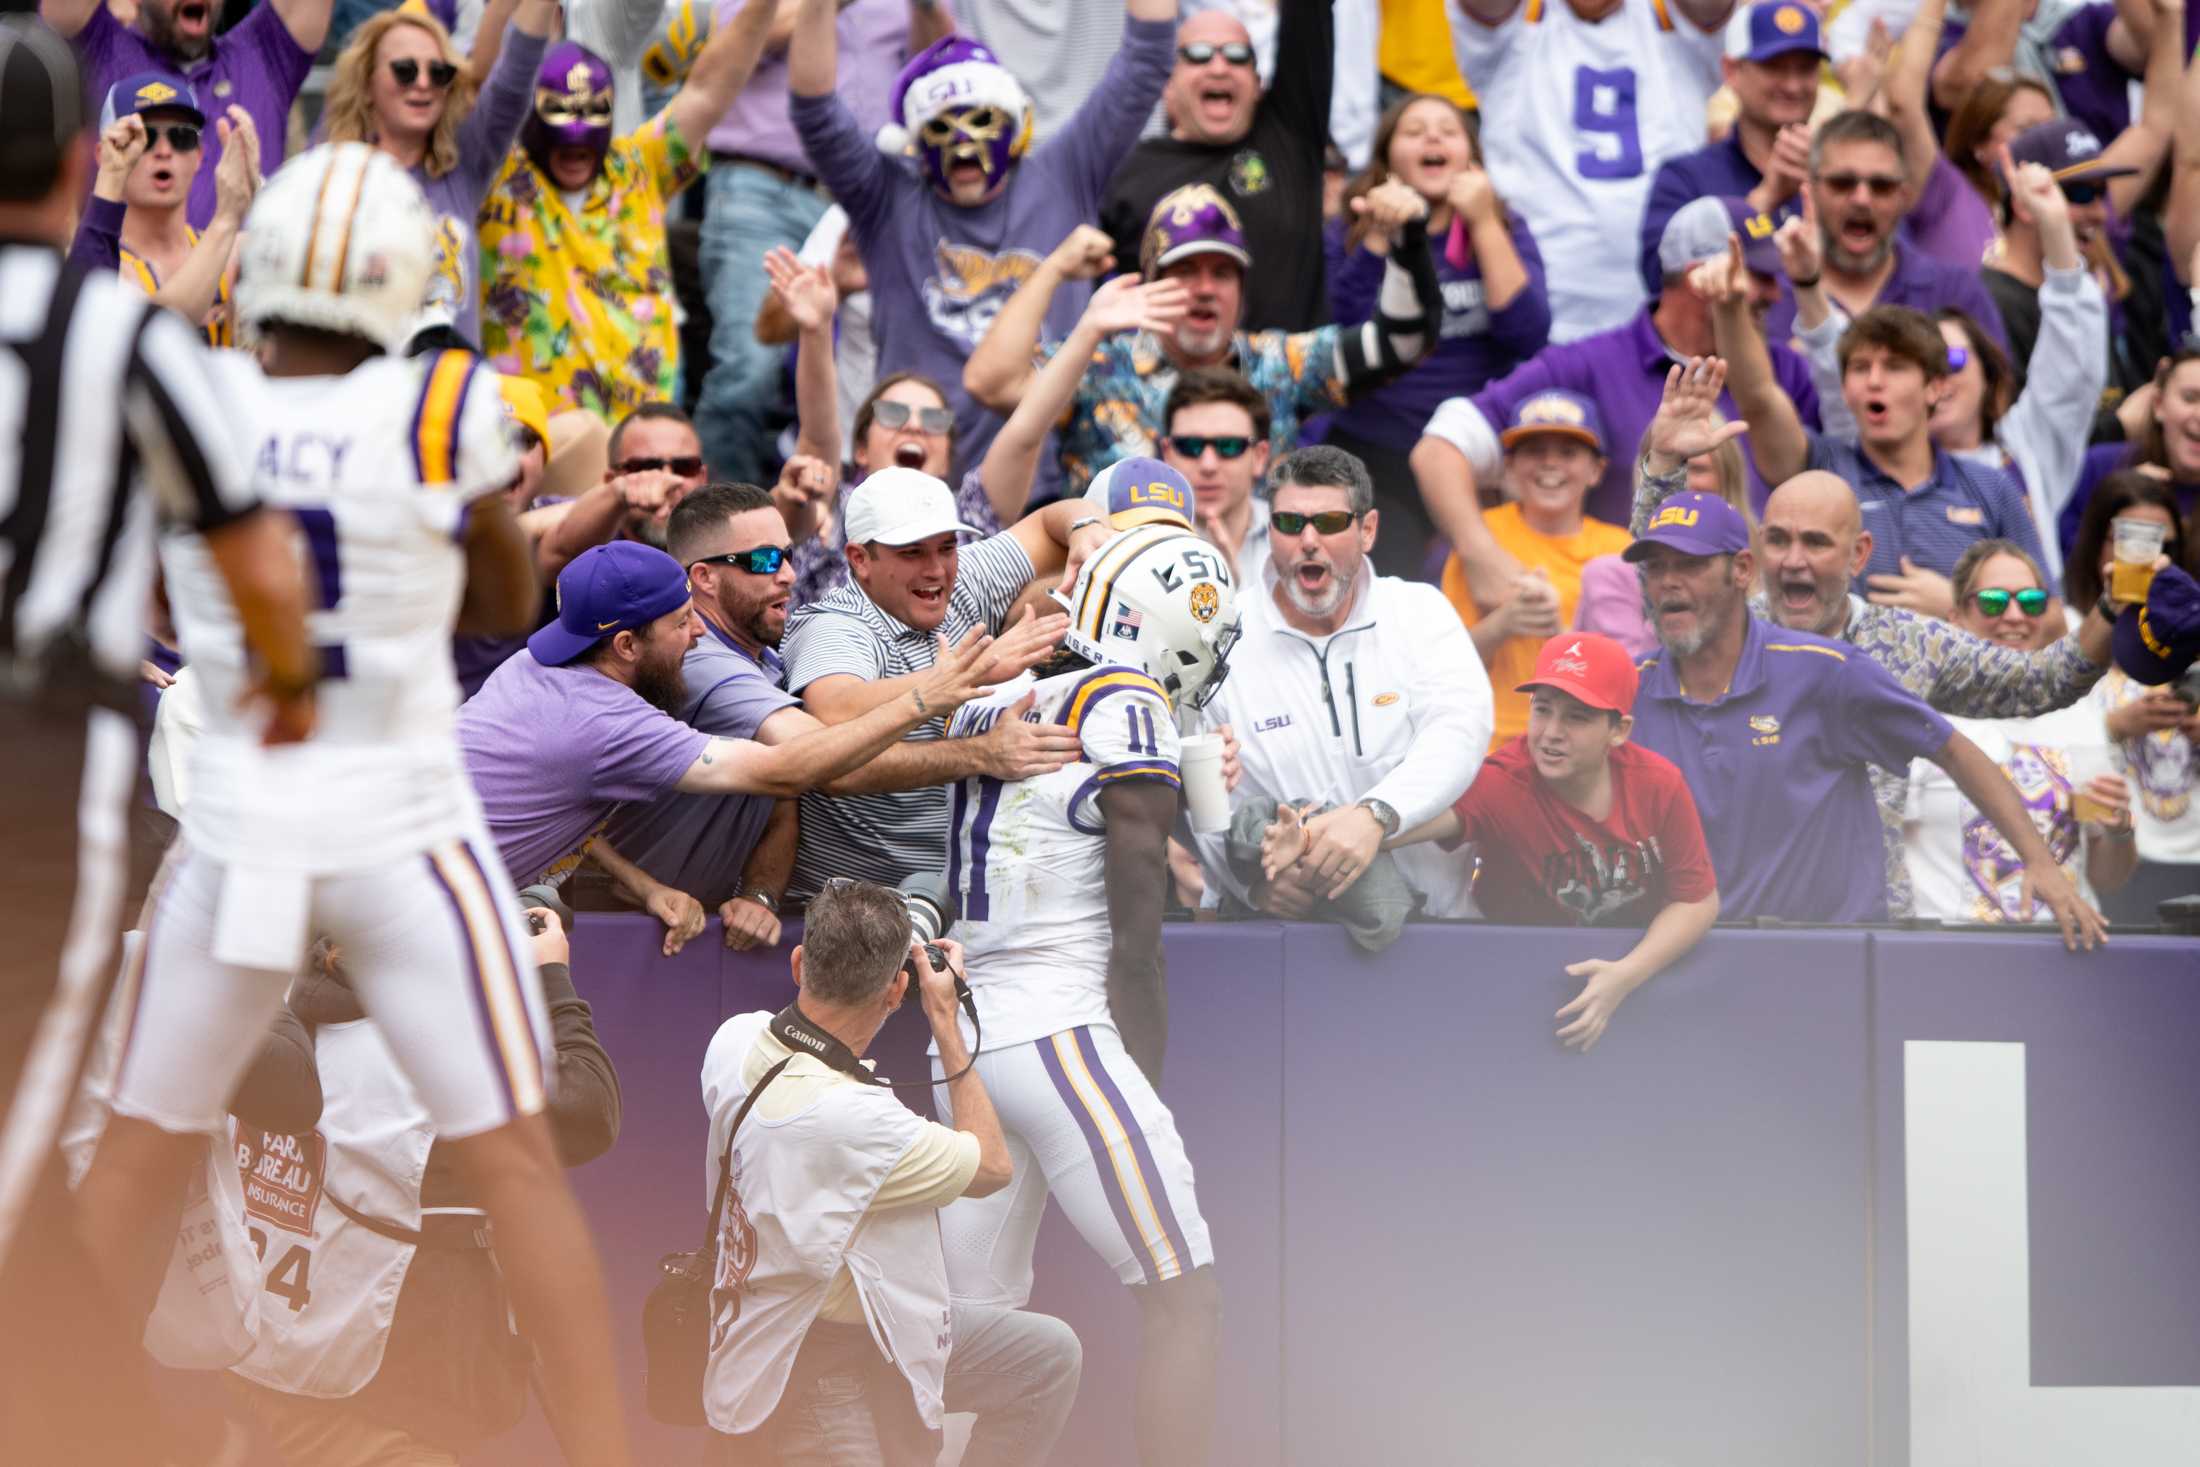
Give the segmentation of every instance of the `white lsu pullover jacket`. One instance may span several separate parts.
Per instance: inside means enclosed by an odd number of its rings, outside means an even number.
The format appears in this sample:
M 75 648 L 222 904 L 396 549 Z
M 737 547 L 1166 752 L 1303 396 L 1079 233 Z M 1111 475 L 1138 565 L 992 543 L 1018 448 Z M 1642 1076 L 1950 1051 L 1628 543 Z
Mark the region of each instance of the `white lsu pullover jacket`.
M 1406 831 L 1450 807 L 1474 780 L 1492 738 L 1494 714 L 1487 672 L 1454 608 L 1434 586 L 1374 574 L 1365 564 L 1353 589 L 1353 610 L 1338 632 L 1319 640 L 1287 626 L 1275 602 L 1277 575 L 1270 561 L 1242 595 L 1243 624 L 1225 683 L 1201 715 L 1203 730 L 1230 724 L 1239 742 L 1243 779 L 1232 795 L 1233 808 L 1254 797 L 1348 805 L 1371 796 L 1393 807 Z M 1471 852 L 1422 843 L 1393 852 L 1401 875 L 1424 899 L 1423 916 L 1473 917 Z M 1228 868 L 1222 833 L 1197 837 L 1208 884 L 1204 905 L 1218 906 L 1217 883 L 1249 903 L 1249 895 Z

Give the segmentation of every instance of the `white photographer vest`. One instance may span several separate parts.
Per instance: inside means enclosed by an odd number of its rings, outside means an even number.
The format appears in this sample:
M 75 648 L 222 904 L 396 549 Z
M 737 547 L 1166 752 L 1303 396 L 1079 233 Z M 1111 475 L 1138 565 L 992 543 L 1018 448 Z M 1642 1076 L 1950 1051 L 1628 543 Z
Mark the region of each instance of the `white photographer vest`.
M 950 1335 L 947 1279 L 935 1208 L 914 1207 L 868 1212 L 880 1185 L 920 1136 L 924 1123 L 887 1089 L 839 1083 L 824 1090 L 816 1103 L 793 1115 L 766 1120 L 768 1097 L 744 1121 L 733 1148 L 733 1183 L 719 1223 L 718 1265 L 704 1397 L 708 1422 L 720 1432 L 752 1432 L 766 1421 L 784 1393 L 792 1363 L 843 1263 L 850 1273 L 875 1342 L 908 1381 L 924 1424 L 937 1428 Z M 713 1190 L 726 1127 L 746 1096 L 743 1064 L 772 1016 L 759 1012 L 729 1018 L 714 1038 L 703 1065 L 703 1093 L 713 1118 L 707 1182 Z M 789 1069 L 818 1063 L 801 1055 Z M 740 1316 L 728 1321 L 736 1290 Z
M 368 1384 L 380 1368 L 396 1304 L 416 1248 L 352 1222 L 330 1199 L 337 1196 L 358 1212 L 412 1229 L 421 1223 L 420 1186 L 434 1135 L 427 1113 L 375 1024 L 363 1019 L 316 1028 L 314 1045 L 325 1100 L 318 1130 L 298 1137 L 264 1132 L 237 1123 L 237 1155 L 243 1179 L 245 1219 L 260 1250 L 264 1288 L 258 1349 L 234 1370 L 249 1379 L 285 1393 L 325 1399 L 352 1396 Z
M 245 1357 L 255 1346 L 260 1273 L 244 1229 L 242 1186 L 224 1137 L 208 1136 L 202 1164 L 191 1173 L 177 1235 L 158 1297 L 142 1338 L 146 1350 L 158 1363 L 178 1370 L 222 1369 Z M 91 1053 L 60 1141 L 72 1188 L 83 1180 L 108 1120 L 110 1089 L 120 1056 L 122 1030 L 134 1001 L 143 958 L 144 933 L 134 930 L 124 934 L 121 976 Z

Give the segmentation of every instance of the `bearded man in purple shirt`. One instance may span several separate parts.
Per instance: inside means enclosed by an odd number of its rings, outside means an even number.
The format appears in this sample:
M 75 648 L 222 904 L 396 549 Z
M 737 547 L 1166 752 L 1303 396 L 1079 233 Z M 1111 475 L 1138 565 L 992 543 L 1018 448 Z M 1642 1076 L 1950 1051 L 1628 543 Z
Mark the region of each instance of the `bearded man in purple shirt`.
M 142 0 L 135 24 L 124 25 L 101 0 L 42 0 L 38 10 L 47 23 L 76 46 L 92 96 L 102 96 L 119 79 L 148 71 L 175 73 L 189 83 L 197 109 L 211 117 L 223 116 L 229 106 L 240 106 L 250 115 L 260 139 L 262 171 L 271 175 L 283 161 L 288 113 L 327 34 L 333 0 L 263 0 L 225 34 L 214 34 L 219 7 L 213 0 Z M 185 209 L 191 226 L 204 229 L 216 209 L 215 178 L 221 151 L 221 139 L 210 130 L 203 136 L 201 165 Z

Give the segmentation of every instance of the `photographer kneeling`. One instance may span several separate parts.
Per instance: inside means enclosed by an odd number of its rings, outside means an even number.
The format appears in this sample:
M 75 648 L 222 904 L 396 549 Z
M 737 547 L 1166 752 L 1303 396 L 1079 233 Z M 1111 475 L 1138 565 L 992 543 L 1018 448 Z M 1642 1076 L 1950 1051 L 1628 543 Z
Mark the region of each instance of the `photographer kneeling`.
M 964 1467 L 998 1467 L 1044 1461 L 1070 1410 L 1081 1370 L 1081 1347 L 1067 1324 L 1022 1310 L 951 1308 L 936 1210 L 960 1196 L 985 1196 L 1008 1185 L 1014 1164 L 957 1022 L 958 944 L 936 943 L 948 966 L 937 969 L 912 933 L 901 895 L 882 886 L 838 879 L 809 903 L 803 942 L 791 955 L 798 1000 L 778 1016 L 759 1012 L 729 1018 L 710 1043 L 701 1078 L 712 1121 L 708 1180 L 718 1229 L 704 1400 L 717 1463 L 829 1464 L 833 1467 L 929 1467 L 939 1456 L 941 1411 L 978 1412 Z M 921 1119 L 859 1058 L 912 986 L 912 975 L 949 1081 L 955 1129 Z M 730 1164 L 731 1182 L 720 1196 L 720 1172 Z

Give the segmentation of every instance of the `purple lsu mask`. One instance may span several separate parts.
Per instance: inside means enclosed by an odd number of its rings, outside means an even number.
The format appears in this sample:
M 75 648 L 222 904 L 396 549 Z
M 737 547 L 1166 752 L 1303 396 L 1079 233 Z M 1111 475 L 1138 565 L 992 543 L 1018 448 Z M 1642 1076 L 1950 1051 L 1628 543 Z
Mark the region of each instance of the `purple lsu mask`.
M 1028 98 L 1017 81 L 984 46 L 960 36 L 948 36 L 911 59 L 897 78 L 893 101 L 895 117 L 916 149 L 929 182 L 943 195 L 951 194 L 948 170 L 957 163 L 977 163 L 989 190 L 1003 180 L 1028 143 Z
M 533 105 L 521 131 L 521 144 L 534 165 L 548 175 L 552 150 L 562 147 L 581 147 L 591 150 L 596 160 L 593 175 L 600 171 L 612 137 L 612 74 L 606 62 L 578 43 L 569 40 L 558 43 L 546 55 L 538 75 Z

